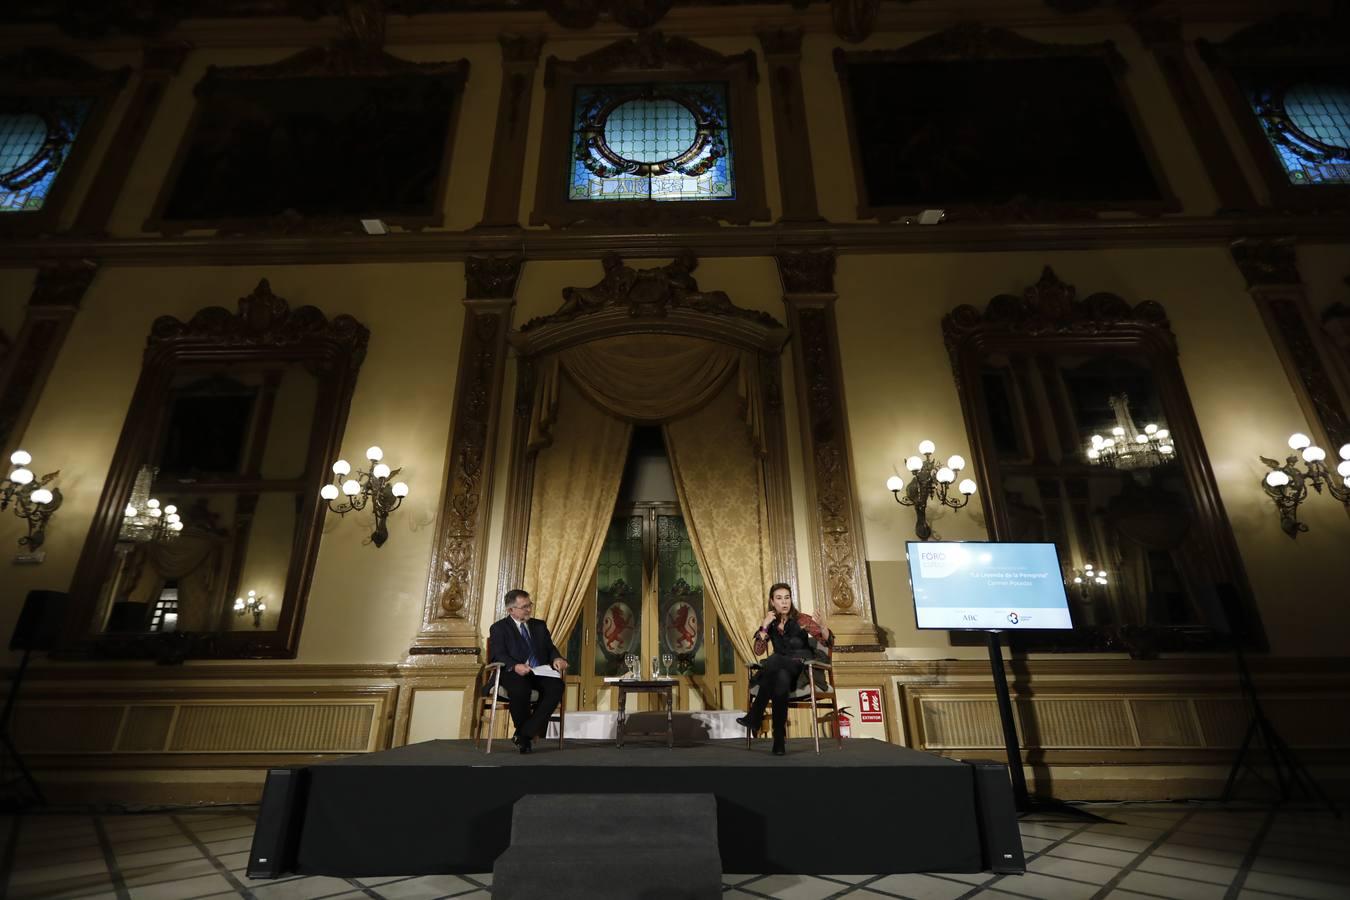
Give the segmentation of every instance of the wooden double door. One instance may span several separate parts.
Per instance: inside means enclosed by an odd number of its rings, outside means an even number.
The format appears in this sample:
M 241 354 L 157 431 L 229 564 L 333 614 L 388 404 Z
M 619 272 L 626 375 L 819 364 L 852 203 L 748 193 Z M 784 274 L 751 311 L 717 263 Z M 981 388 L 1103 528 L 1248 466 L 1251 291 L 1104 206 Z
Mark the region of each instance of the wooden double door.
M 603 680 L 627 672 L 626 657 L 636 653 L 643 677 L 651 677 L 653 665 L 676 678 L 677 709 L 739 708 L 744 699 L 744 670 L 719 623 L 712 600 L 705 595 L 703 579 L 679 505 L 667 502 L 647 501 L 620 506 L 610 524 L 582 616 L 569 641 L 569 658 L 580 662 L 569 679 L 579 690 L 578 709 L 613 709 L 615 690 Z M 630 697 L 630 711 L 640 710 L 651 695 Z

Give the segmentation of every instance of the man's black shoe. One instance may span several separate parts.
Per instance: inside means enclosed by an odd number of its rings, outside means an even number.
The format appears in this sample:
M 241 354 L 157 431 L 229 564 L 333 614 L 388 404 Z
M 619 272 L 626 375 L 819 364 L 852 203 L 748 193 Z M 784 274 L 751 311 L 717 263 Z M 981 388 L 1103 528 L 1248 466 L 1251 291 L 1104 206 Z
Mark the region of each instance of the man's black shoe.
M 530 739 L 526 738 L 522 738 L 518 744 L 520 754 L 528 754 L 532 753 L 532 743 Z
M 758 726 L 752 724 L 751 716 L 747 715 L 745 716 L 739 717 L 735 720 L 737 724 L 751 730 L 756 730 Z

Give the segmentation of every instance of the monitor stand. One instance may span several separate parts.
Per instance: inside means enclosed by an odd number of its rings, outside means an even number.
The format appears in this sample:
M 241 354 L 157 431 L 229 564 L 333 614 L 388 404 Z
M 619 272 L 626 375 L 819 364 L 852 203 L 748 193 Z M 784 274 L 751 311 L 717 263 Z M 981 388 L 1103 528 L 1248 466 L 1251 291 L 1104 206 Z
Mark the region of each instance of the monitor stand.
M 1107 822 L 1112 821 L 1054 798 L 1033 796 L 1029 794 L 1022 762 L 1019 743 L 1001 649 L 1000 630 L 988 630 L 986 634 L 989 657 L 996 693 L 1016 808 L 1020 817 L 1035 814 L 1056 815 L 1084 821 Z

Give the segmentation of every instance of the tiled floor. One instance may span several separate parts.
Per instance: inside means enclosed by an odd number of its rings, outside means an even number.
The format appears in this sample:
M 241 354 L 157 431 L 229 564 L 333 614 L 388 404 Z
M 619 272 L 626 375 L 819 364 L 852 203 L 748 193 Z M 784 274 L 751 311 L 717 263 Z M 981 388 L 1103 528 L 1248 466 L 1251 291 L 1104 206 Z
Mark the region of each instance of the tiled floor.
M 725 875 L 723 896 L 820 900 L 839 896 L 925 900 L 1027 900 L 1078 900 L 1164 898 L 1182 900 L 1350 899 L 1350 824 L 1320 811 L 1232 809 L 1200 804 L 1125 804 L 1088 807 L 1113 821 L 1106 824 L 1043 818 L 1020 823 L 1029 870 L 1022 876 L 951 874 L 897 875 Z M 244 874 L 256 809 L 111 815 L 36 814 L 0 819 L 0 898 L 104 898 L 162 900 L 241 897 L 269 900 L 486 898 L 490 895 L 491 875 L 371 878 L 298 877 L 272 881 L 253 881 Z

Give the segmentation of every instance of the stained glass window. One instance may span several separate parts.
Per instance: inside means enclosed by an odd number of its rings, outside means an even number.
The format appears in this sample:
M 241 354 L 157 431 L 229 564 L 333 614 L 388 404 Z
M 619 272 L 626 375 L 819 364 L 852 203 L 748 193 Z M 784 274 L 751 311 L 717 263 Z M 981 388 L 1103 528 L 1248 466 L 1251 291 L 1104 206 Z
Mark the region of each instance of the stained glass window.
M 1278 84 L 1260 69 L 1239 77 L 1252 108 L 1290 183 L 1294 185 L 1350 184 L 1350 74 L 1343 71 L 1315 70 L 1298 73 L 1283 72 Z
M 663 83 L 642 85 L 594 85 L 578 87 L 575 94 L 572 136 L 573 160 L 568 194 L 570 200 L 649 200 L 664 201 L 732 199 L 736 198 L 726 85 L 721 83 Z
M 93 100 L 86 98 L 49 98 L 45 97 L 15 102 L 0 101 L 0 212 L 32 212 L 42 208 L 61 169 L 93 105 Z

